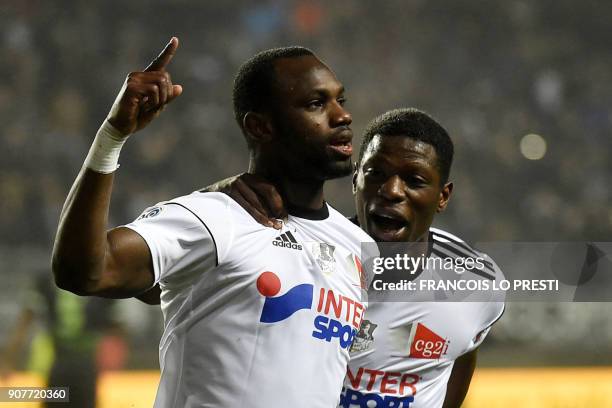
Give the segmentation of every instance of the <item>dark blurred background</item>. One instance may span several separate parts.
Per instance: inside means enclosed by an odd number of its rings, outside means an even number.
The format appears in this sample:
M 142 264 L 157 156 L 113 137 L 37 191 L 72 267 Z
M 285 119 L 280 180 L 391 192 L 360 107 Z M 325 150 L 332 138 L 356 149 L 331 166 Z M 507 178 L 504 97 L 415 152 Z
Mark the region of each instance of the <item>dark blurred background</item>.
M 246 146 L 232 115 L 231 90 L 233 77 L 240 64 L 259 50 L 297 43 L 311 48 L 332 67 L 345 86 L 358 144 L 362 130 L 372 117 L 394 107 L 413 106 L 429 112 L 448 129 L 456 144 L 456 157 L 451 175 L 456 189 L 448 210 L 435 224 L 471 241 L 609 241 L 612 231 L 611 181 L 612 69 L 612 2 L 559 0 L 490 2 L 458 0 L 444 2 L 391 0 L 383 2 L 332 1 L 158 1 L 76 0 L 57 2 L 37 0 L 7 0 L 0 2 L 0 152 L 0 271 L 4 280 L 0 293 L 0 345 L 10 334 L 36 272 L 48 269 L 53 238 L 61 206 L 99 125 L 105 117 L 127 73 L 144 68 L 174 34 L 182 41 L 170 68 L 175 83 L 183 84 L 184 92 L 155 123 L 131 138 L 122 151 L 110 215 L 112 225 L 128 223 L 148 205 L 186 193 L 247 169 Z M 612 320 L 609 303 L 511 303 L 483 347 L 483 365 L 575 365 L 612 363 Z M 158 368 L 157 345 L 161 331 L 160 310 L 129 300 L 114 305 L 130 346 L 126 368 Z M 328 183 L 327 198 L 348 216 L 354 212 L 349 178 Z

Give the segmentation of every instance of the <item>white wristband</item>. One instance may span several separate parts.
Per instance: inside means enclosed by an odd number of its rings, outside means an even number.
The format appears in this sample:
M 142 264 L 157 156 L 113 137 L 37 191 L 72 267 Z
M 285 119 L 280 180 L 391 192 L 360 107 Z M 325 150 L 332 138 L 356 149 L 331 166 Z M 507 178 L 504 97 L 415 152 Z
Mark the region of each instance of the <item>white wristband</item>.
M 83 165 L 88 168 L 96 172 L 107 174 L 114 172 L 119 167 L 118 160 L 121 149 L 128 137 L 124 135 L 111 125 L 108 120 L 105 120 L 99 129 Z

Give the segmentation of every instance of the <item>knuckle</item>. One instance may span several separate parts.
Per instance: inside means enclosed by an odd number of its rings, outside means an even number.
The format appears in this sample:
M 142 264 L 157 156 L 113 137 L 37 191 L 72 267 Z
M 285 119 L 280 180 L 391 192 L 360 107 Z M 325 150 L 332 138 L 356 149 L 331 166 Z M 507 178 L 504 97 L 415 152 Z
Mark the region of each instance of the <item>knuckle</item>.
M 131 94 L 129 95 L 136 94 L 140 94 L 141 92 L 139 84 L 135 82 L 128 82 L 126 88 L 126 93 Z
M 248 208 L 248 206 L 246 202 L 242 197 L 243 196 L 237 196 L 232 198 L 236 201 L 244 208 Z
M 234 188 L 230 186 L 229 186 L 227 187 L 226 188 L 227 194 L 229 195 L 233 198 L 239 198 L 243 201 L 244 201 L 244 197 L 243 196 L 239 190 Z
M 272 194 L 276 193 L 276 191 L 274 187 L 266 183 L 267 184 L 261 184 L 261 190 L 266 192 L 267 193 Z
M 281 200 L 274 200 L 273 199 L 272 204 L 274 207 L 274 209 L 280 212 L 281 212 L 285 209 L 284 208 L 283 204 Z

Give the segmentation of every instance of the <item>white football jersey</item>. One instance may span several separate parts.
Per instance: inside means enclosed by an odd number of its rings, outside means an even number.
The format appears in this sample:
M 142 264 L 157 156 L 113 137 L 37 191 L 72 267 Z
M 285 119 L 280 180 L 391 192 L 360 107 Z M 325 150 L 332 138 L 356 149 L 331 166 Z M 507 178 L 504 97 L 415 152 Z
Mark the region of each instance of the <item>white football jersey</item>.
M 473 350 L 481 344 L 493 323 L 499 319 L 504 309 L 503 296 L 492 301 L 470 302 L 420 302 L 396 301 L 374 302 L 371 295 L 368 309 L 351 350 L 351 356 L 339 406 L 345 408 L 361 407 L 441 408 L 444 401 L 447 385 L 455 359 Z M 457 237 L 439 229 L 430 228 L 430 257 L 449 258 L 482 256 Z M 497 266 L 490 258 L 485 256 L 485 268 L 472 275 L 474 279 L 500 280 L 504 277 Z M 436 273 L 426 269 L 415 280 L 423 279 Z
M 373 242 L 364 232 L 327 204 L 322 210 L 299 216 L 290 215 L 280 231 L 260 225 L 240 206 L 225 194 L 195 192 L 148 209 L 135 221 L 127 226 L 141 235 L 150 247 L 156 281 L 162 289 L 161 306 L 164 317 L 164 331 L 160 344 L 161 377 L 155 403 L 155 408 L 228 407 L 329 407 L 337 405 L 349 357 L 349 349 L 360 325 L 366 306 L 365 280 L 360 259 L 360 242 Z

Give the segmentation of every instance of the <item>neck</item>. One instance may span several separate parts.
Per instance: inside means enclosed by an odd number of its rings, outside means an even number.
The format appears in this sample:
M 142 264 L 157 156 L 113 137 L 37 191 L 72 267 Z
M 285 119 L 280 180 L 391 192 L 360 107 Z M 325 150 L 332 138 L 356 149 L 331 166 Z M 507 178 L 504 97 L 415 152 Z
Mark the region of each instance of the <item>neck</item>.
M 273 166 L 265 165 L 260 161 L 259 162 L 251 158 L 249 166 L 249 173 L 263 177 L 272 182 L 279 192 L 288 207 L 295 207 L 316 210 L 322 208 L 324 204 L 323 189 L 324 181 L 303 178 L 297 179 L 288 172 Z
M 407 251 L 408 255 L 413 257 L 424 256 L 429 256 L 429 248 L 430 244 L 429 239 L 429 229 L 423 235 L 410 244 Z
M 424 262 L 430 256 L 429 249 L 429 233 L 427 232 L 422 238 L 417 241 L 411 242 L 394 242 L 378 243 L 384 245 L 379 245 L 380 253 L 380 257 L 391 258 L 407 255 L 409 258 L 407 265 L 407 269 L 401 268 L 385 270 L 383 274 L 387 282 L 399 282 L 405 279 L 412 281 L 419 277 L 423 271 L 425 266 Z

